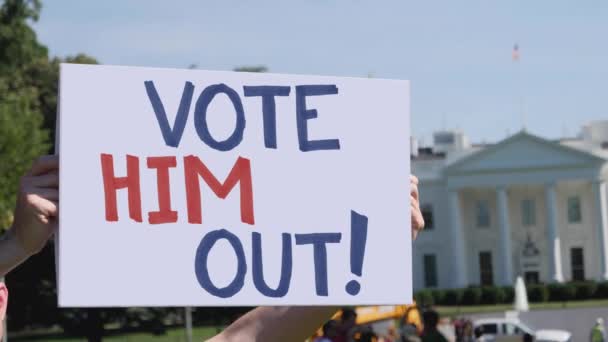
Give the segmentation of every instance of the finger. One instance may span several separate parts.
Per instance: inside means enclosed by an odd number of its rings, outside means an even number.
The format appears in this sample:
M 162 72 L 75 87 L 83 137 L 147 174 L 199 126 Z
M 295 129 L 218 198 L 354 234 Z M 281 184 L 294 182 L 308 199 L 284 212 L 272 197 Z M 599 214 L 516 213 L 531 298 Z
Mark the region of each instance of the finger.
M 424 228 L 425 223 L 422 215 L 420 211 L 413 208 L 412 211 L 412 228 L 416 230 L 423 230 Z
M 35 213 L 45 216 L 56 216 L 58 209 L 58 200 L 54 199 L 48 199 L 44 197 L 40 196 L 36 194 L 31 193 L 27 195 L 27 201 Z
M 419 179 L 414 175 L 410 175 L 410 183 L 417 185 L 419 184 Z
M 37 176 L 31 177 L 30 178 L 31 185 L 38 187 L 50 187 L 54 188 L 58 187 L 59 183 L 59 176 L 58 172 L 55 171 Z
M 59 166 L 59 160 L 57 155 L 46 155 L 40 157 L 35 160 L 28 174 L 28 175 L 32 176 L 36 176 L 50 171 L 57 170 Z
M 410 190 L 410 192 L 411 196 L 417 200 L 419 199 L 419 194 L 418 187 L 419 186 L 412 184 Z
M 58 189 L 54 188 L 33 188 L 29 193 L 29 195 L 34 195 L 46 200 L 53 201 L 58 201 L 59 199 L 59 193 Z
M 415 222 L 415 227 L 418 229 L 423 229 L 424 227 L 424 217 L 423 217 L 419 207 L 418 204 L 414 204 L 414 202 L 412 202 L 411 210 L 412 212 L 412 226 Z
M 42 199 L 41 203 L 40 208 L 43 214 L 47 215 L 50 219 L 51 218 L 57 217 L 58 213 L 59 205 L 58 201 L 54 200 L 50 200 Z

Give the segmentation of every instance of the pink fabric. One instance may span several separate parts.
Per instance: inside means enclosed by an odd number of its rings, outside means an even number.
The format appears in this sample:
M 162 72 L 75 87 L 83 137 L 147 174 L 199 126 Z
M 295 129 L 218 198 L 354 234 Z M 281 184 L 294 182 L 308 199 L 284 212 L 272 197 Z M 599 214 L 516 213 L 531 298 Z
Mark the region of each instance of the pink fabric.
M 4 283 L 0 282 L 0 340 L 3 336 L 4 331 L 3 330 L 4 326 L 3 322 L 5 318 L 8 301 L 8 290 L 5 285 Z

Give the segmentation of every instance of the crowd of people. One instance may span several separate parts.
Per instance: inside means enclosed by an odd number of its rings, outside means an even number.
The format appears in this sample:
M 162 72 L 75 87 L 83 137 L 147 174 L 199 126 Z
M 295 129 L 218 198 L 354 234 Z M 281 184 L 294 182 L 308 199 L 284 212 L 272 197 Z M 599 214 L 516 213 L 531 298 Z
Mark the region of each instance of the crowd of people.
M 391 324 L 381 332 L 374 331 L 374 323 L 369 323 L 357 324 L 357 314 L 355 310 L 348 308 L 343 308 L 339 319 L 332 319 L 326 322 L 323 326 L 321 335 L 313 339 L 313 342 L 446 342 L 449 340 L 438 330 L 439 322 L 439 315 L 436 310 L 428 309 L 423 310 L 422 315 L 422 322 L 419 321 L 418 317 L 409 309 L 399 321 L 399 329 L 395 329 Z M 418 315 L 416 307 L 411 308 L 416 311 Z

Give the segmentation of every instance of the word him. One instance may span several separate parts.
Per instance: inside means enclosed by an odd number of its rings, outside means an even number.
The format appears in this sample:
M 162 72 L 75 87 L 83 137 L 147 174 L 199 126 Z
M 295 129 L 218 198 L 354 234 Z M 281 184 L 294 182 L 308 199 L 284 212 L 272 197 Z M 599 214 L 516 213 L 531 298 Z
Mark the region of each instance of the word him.
M 253 193 L 250 160 L 239 156 L 224 182 L 220 182 L 198 157 L 190 155 L 183 158 L 183 163 L 185 179 L 188 223 L 197 224 L 202 223 L 201 193 L 199 178 L 202 178 L 217 197 L 224 199 L 236 185 L 240 183 L 240 195 L 241 221 L 248 224 L 253 225 L 255 221 L 254 216 Z M 117 190 L 126 188 L 128 192 L 128 199 L 129 217 L 136 222 L 142 222 L 142 213 L 139 157 L 126 155 L 127 175 L 123 177 L 115 177 L 113 156 L 109 154 L 100 154 L 105 200 L 105 215 L 106 221 L 118 221 L 117 204 Z M 159 209 L 148 213 L 148 222 L 152 224 L 177 223 L 178 213 L 171 208 L 169 168 L 176 168 L 177 160 L 175 156 L 160 156 L 158 157 L 147 157 L 146 161 L 148 169 L 156 169 L 158 198 Z

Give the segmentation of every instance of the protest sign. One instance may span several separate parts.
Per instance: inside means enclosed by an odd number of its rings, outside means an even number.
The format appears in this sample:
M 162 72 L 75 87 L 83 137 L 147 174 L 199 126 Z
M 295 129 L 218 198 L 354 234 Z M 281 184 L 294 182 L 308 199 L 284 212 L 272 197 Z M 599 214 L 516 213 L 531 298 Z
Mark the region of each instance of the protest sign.
M 411 302 L 411 230 L 409 198 L 409 85 L 407 81 L 126 67 L 61 64 L 60 81 L 60 220 L 58 281 L 60 307 L 149 306 L 316 305 L 391 304 Z

